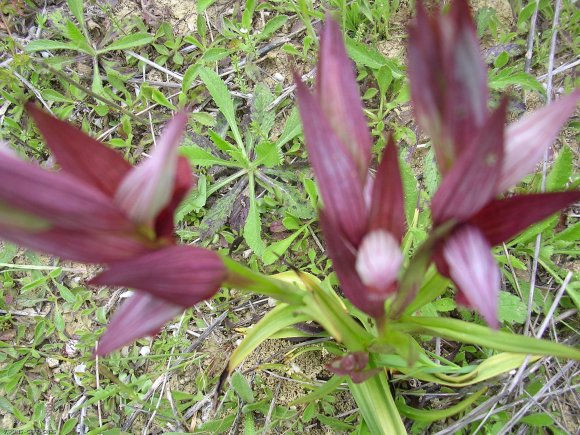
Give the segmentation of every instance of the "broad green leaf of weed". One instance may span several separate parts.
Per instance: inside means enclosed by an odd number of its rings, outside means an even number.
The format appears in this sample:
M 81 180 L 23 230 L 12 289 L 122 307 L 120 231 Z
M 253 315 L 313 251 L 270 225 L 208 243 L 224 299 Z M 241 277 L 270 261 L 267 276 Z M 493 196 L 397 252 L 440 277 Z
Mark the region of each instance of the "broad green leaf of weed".
M 207 180 L 205 175 L 201 175 L 198 179 L 196 189 L 192 190 L 182 202 L 178 208 L 175 216 L 176 222 L 181 222 L 187 215 L 193 211 L 197 211 L 204 207 L 207 199 Z
M 418 196 L 418 191 L 417 180 L 411 167 L 406 163 L 404 159 L 399 159 L 400 161 L 401 175 L 403 187 L 405 204 L 405 214 L 408 222 L 412 222 L 417 204 Z
M 171 110 L 177 110 L 177 109 L 165 96 L 159 89 L 153 88 L 151 90 L 151 99 L 162 106 L 169 108 Z
M 506 68 L 496 72 L 491 72 L 490 74 L 489 85 L 490 89 L 497 90 L 502 90 L 511 85 L 518 85 L 527 90 L 534 90 L 544 95 L 545 90 L 541 84 L 531 75 L 522 71 L 517 71 L 511 68 Z
M 373 49 L 367 45 L 354 40 L 347 36 L 346 35 L 345 43 L 349 57 L 355 61 L 355 63 L 374 69 L 378 69 L 387 64 L 384 56 L 376 50 Z
M 256 158 L 256 162 L 261 165 L 271 168 L 277 166 L 281 164 L 283 160 L 283 154 L 279 148 L 273 143 L 268 141 L 264 141 L 257 144 L 255 148 Z
M 260 257 L 264 254 L 265 246 L 261 236 L 261 231 L 262 231 L 260 215 L 257 207 L 256 200 L 253 194 L 250 195 L 250 206 L 244 229 L 244 238 L 249 247 L 253 250 L 255 254 Z
M 242 21 L 241 23 L 243 28 L 247 31 L 251 30 L 252 22 L 252 16 L 253 16 L 256 4 L 256 0 L 246 0 L 246 3 L 242 17 Z
M 255 399 L 253 392 L 248 382 L 244 376 L 240 372 L 236 371 L 232 375 L 230 380 L 232 387 L 241 399 L 246 403 L 253 403 Z
M 236 142 L 240 148 L 243 148 L 243 141 L 236 122 L 234 104 L 229 91 L 226 85 L 218 75 L 213 70 L 204 67 L 199 70 L 199 75 L 219 109 L 226 119 Z
M 282 211 L 300 219 L 312 219 L 316 214 L 315 208 L 311 203 L 308 198 L 305 198 L 303 193 L 293 185 L 289 183 L 284 183 L 270 177 L 270 180 L 280 196 L 283 203 Z
M 524 424 L 535 427 L 545 427 L 550 426 L 554 424 L 554 420 L 552 416 L 547 413 L 536 413 L 530 414 L 525 416 L 518 421 Z
M 117 40 L 105 47 L 99 50 L 99 53 L 109 52 L 115 50 L 123 50 L 137 47 L 142 46 L 148 44 L 152 42 L 154 37 L 148 33 L 142 32 L 132 34 L 127 35 Z
M 432 303 L 435 308 L 438 312 L 448 312 L 453 310 L 456 309 L 457 305 L 453 299 L 451 298 L 442 298 L 437 300 L 436 300 Z
M 220 47 L 213 47 L 206 50 L 203 54 L 200 60 L 206 63 L 217 62 L 225 58 L 230 55 L 230 50 Z
M 19 249 L 18 246 L 7 242 L 3 242 L 2 245 L 2 249 L 0 249 L 0 263 L 5 263 L 3 264 L 10 263 L 15 258 L 17 254 Z
M 275 114 L 273 110 L 267 110 L 267 106 L 274 101 L 274 97 L 267 86 L 260 83 L 254 88 L 254 97 L 251 106 L 251 118 L 257 125 L 263 138 L 267 138 L 275 122 Z
M 424 159 L 423 172 L 424 178 L 425 188 L 429 196 L 432 197 L 436 191 L 440 183 L 440 174 L 436 162 L 434 152 L 432 146 L 428 152 Z
M 183 156 L 187 157 L 190 162 L 194 165 L 204 167 L 210 167 L 216 165 L 220 166 L 233 167 L 241 167 L 234 162 L 229 161 L 216 157 L 208 151 L 201 148 L 196 145 L 186 145 L 180 147 L 180 151 Z
M 257 35 L 260 40 L 264 40 L 268 39 L 279 29 L 287 22 L 289 16 L 283 15 L 276 15 L 275 17 L 269 20 L 259 34 Z
M 84 24 L 84 15 L 83 0 L 67 0 L 67 4 L 73 15 L 77 20 L 82 27 Z
M 54 50 L 76 50 L 77 46 L 71 42 L 62 42 L 43 39 L 39 39 L 29 42 L 25 48 L 25 52 L 47 51 Z
M 498 318 L 500 322 L 504 322 L 510 324 L 522 324 L 526 321 L 527 315 L 527 306 L 521 299 L 521 298 L 508 292 L 500 291 L 498 309 Z
M 264 253 L 262 260 L 263 260 L 264 265 L 269 265 L 277 261 L 281 257 L 282 257 L 296 239 L 307 227 L 306 225 L 286 238 L 270 244 Z
M 92 55 L 96 54 L 93 48 L 87 40 L 85 36 L 79 28 L 71 21 L 67 20 L 65 27 L 65 31 L 64 36 L 70 40 L 78 49 L 88 54 Z
M 574 157 L 571 150 L 566 146 L 561 149 L 561 150 L 546 178 L 546 186 L 548 191 L 563 190 L 569 181 L 573 171 L 573 163 Z
M 288 117 L 285 124 L 284 129 L 276 142 L 276 147 L 280 148 L 284 145 L 289 142 L 300 134 L 302 130 L 301 124 L 298 111 L 296 108 L 293 108 Z
M 189 90 L 193 85 L 195 81 L 198 76 L 201 65 L 197 63 L 189 66 L 185 73 L 183 77 L 182 86 L 182 91 L 185 92 Z
M 241 192 L 240 188 L 232 189 L 222 197 L 217 200 L 207 212 L 199 225 L 200 237 L 204 240 L 208 240 L 216 233 L 221 230 L 222 227 L 230 215 L 236 198 Z

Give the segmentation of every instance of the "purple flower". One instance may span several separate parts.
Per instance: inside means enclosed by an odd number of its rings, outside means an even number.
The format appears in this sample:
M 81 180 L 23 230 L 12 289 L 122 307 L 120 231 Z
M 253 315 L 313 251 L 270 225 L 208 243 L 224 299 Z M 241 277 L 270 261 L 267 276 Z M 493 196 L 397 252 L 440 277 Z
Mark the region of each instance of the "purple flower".
M 490 250 L 493 246 L 508 240 L 530 225 L 547 217 L 580 198 L 578 191 L 537 194 L 496 198 L 533 170 L 568 118 L 574 111 L 580 98 L 580 89 L 505 128 L 507 103 L 505 99 L 491 115 L 488 109 L 487 72 L 478 46 L 475 28 L 466 0 L 455 0 L 448 15 L 429 17 L 420 1 L 416 19 L 409 31 L 409 71 L 412 99 L 417 121 L 431 137 L 440 169 L 444 176 L 442 183 L 432 200 L 432 215 L 435 228 L 451 224 L 451 230 L 437 246 L 433 255 L 439 272 L 452 279 L 458 288 L 457 302 L 479 310 L 490 326 L 497 327 L 497 306 L 500 272 Z
M 403 259 L 399 246 L 405 231 L 405 221 L 402 185 L 396 146 L 390 137 L 374 181 L 369 175 L 372 140 L 363 111 L 353 66 L 347 55 L 339 27 L 332 19 L 327 19 L 321 35 L 321 46 L 314 94 L 296 77 L 298 103 L 303 124 L 306 146 L 322 198 L 323 207 L 320 213 L 320 221 L 327 245 L 328 254 L 331 259 L 345 295 L 354 305 L 374 317 L 382 317 L 384 313 L 384 300 L 396 290 L 399 272 Z
M 150 158 L 134 168 L 114 151 L 71 125 L 52 117 L 30 103 L 27 107 L 61 168 L 59 172 L 46 171 L 34 164 L 23 161 L 3 150 L 0 155 L 0 237 L 30 248 L 75 261 L 104 264 L 107 269 L 93 280 L 94 284 L 132 287 L 137 292 L 126 301 L 113 318 L 110 327 L 101 338 L 98 353 L 105 354 L 140 337 L 158 332 L 163 324 L 185 308 L 212 296 L 226 276 L 225 266 L 218 255 L 208 250 L 187 246 L 176 246 L 173 234 L 173 215 L 176 208 L 195 182 L 187 160 L 178 156 L 178 149 L 187 121 L 187 113 L 180 112 L 166 126 Z

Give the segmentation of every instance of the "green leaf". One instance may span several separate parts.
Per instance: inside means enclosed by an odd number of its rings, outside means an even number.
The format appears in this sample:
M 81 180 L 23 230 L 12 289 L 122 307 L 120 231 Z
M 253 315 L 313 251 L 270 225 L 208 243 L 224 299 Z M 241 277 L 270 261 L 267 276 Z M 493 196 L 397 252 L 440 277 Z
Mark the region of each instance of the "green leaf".
M 198 76 L 201 65 L 197 63 L 190 65 L 186 71 L 183 77 L 182 86 L 182 91 L 185 92 L 190 89 Z
M 246 403 L 253 403 L 255 399 L 251 388 L 249 384 L 243 375 L 239 371 L 235 371 L 232 376 L 230 380 L 232 387 L 241 399 Z
M 230 54 L 230 50 L 224 48 L 218 47 L 213 47 L 215 48 L 210 48 L 206 50 L 203 54 L 201 58 L 202 61 L 208 63 L 212 62 L 216 62 L 226 58 Z M 195 64 L 198 68 L 201 67 L 199 64 Z
M 65 36 L 73 42 L 78 48 L 86 53 L 93 55 L 95 54 L 95 51 L 88 41 L 87 41 L 85 36 L 79 28 L 71 21 L 67 20 L 65 27 Z
M 272 35 L 288 21 L 288 16 L 284 15 L 276 15 L 275 17 L 268 21 L 258 36 L 259 40 L 269 39 L 271 35 Z
M 298 112 L 295 106 L 290 113 L 287 119 L 285 124 L 284 129 L 276 142 L 276 147 L 280 148 L 284 145 L 289 142 L 300 134 L 302 130 L 301 124 Z
M 265 251 L 262 258 L 264 265 L 269 265 L 273 263 L 279 259 L 287 251 L 294 241 L 307 227 L 307 225 L 305 225 L 288 237 L 271 244 Z
M 486 327 L 452 318 L 428 317 L 406 317 L 401 321 L 405 326 L 433 335 L 452 340 L 484 346 L 502 351 L 526 354 L 552 356 L 580 360 L 580 350 L 547 340 L 543 340 L 502 331 L 496 331 Z
M 359 408 L 361 414 L 371 433 L 376 434 L 403 435 L 407 433 L 390 391 L 384 372 L 382 372 L 377 375 L 369 379 L 362 383 L 356 384 L 347 378 L 350 390 Z
M 207 198 L 207 180 L 205 174 L 198 177 L 197 188 L 192 190 L 182 202 L 177 209 L 175 216 L 176 222 L 180 222 L 192 211 L 198 211 L 205 206 Z
M 489 81 L 489 88 L 495 90 L 502 90 L 511 85 L 518 85 L 527 90 L 534 90 L 543 94 L 545 90 L 538 80 L 529 74 L 522 71 L 518 71 L 514 72 L 511 68 L 505 68 L 496 74 L 492 74 Z
M 536 413 L 527 415 L 520 419 L 521 423 L 536 427 L 543 427 L 550 426 L 554 424 L 554 420 L 549 414 L 545 413 Z
M 279 148 L 273 143 L 268 141 L 264 141 L 257 144 L 255 148 L 256 158 L 255 165 L 262 165 L 270 168 L 278 166 L 282 163 L 283 159 L 283 154 Z
M 81 26 L 85 25 L 84 24 L 84 17 L 83 0 L 67 0 L 67 3 L 69 8 Z
M 201 14 L 217 0 L 198 0 L 196 3 L 197 14 Z
M 199 226 L 200 236 L 204 241 L 211 238 L 219 231 L 230 215 L 235 201 L 238 196 L 242 191 L 239 189 L 232 189 L 222 197 L 217 200 L 204 216 Z
M 275 112 L 272 110 L 268 110 L 268 106 L 274 101 L 274 96 L 266 85 L 259 83 L 254 90 L 254 94 L 251 106 L 251 118 L 253 122 L 255 122 L 264 138 L 267 137 L 275 122 Z
M 261 221 L 259 212 L 257 207 L 255 193 L 254 176 L 250 172 L 249 194 L 250 206 L 243 233 L 244 238 L 249 247 L 253 250 L 256 255 L 262 257 L 265 249 L 265 245 L 261 238 Z
M 335 375 L 327 381 L 320 386 L 315 389 L 311 392 L 305 395 L 301 396 L 289 404 L 292 406 L 294 406 L 307 403 L 311 403 L 324 398 L 328 396 L 338 388 L 345 380 L 345 376 L 339 376 Z
M 406 163 L 404 159 L 399 158 L 401 171 L 401 175 L 403 187 L 405 203 L 405 213 L 407 222 L 412 222 L 416 207 L 417 207 L 418 191 L 417 179 L 414 174 L 412 168 Z
M 527 316 L 527 305 L 517 296 L 501 290 L 499 295 L 498 318 L 501 322 L 512 324 L 516 323 L 521 324 L 525 323 Z
M 204 167 L 208 167 L 216 165 L 230 167 L 234 167 L 238 168 L 241 167 L 239 164 L 216 157 L 209 152 L 195 145 L 180 146 L 180 153 L 184 156 L 188 158 L 193 165 Z
M 440 298 L 442 299 L 434 300 L 433 304 L 435 308 L 438 312 L 448 312 L 454 310 L 457 306 L 455 302 L 452 298 Z
M 568 183 L 573 171 L 573 163 L 574 157 L 569 147 L 565 146 L 560 151 L 559 155 L 554 162 L 550 171 L 546 179 L 546 186 L 548 191 L 563 190 Z
M 376 50 L 371 48 L 369 45 L 358 42 L 347 36 L 345 42 L 348 54 L 356 63 L 374 69 L 378 69 L 387 64 L 386 58 Z
M 303 314 L 297 314 L 296 307 L 281 303 L 265 315 L 261 320 L 248 330 L 246 336 L 232 354 L 228 366 L 229 373 L 233 372 L 242 362 L 249 355 L 262 343 L 268 339 L 276 332 L 293 324 L 310 320 L 310 318 Z
M 441 177 L 436 163 L 434 151 L 433 147 L 431 147 L 426 155 L 424 160 L 423 171 L 425 187 L 429 197 L 433 196 L 439 186 Z
M 152 88 L 151 91 L 151 99 L 157 103 L 172 110 L 176 110 L 176 108 L 159 89 Z
M 234 104 L 229 91 L 225 83 L 221 79 L 213 70 L 204 67 L 200 69 L 199 73 L 200 77 L 205 84 L 209 92 L 219 109 L 226 119 L 232 131 L 235 140 L 239 147 L 243 149 L 243 141 L 236 122 Z
M 99 53 L 109 52 L 115 50 L 122 50 L 136 47 L 145 45 L 150 43 L 155 38 L 148 33 L 142 32 L 127 35 L 115 41 L 106 47 L 99 50 Z
M 32 52 L 48 50 L 58 50 L 62 49 L 71 50 L 77 50 L 78 48 L 76 45 L 70 42 L 61 42 L 43 39 L 39 39 L 30 42 L 26 45 L 25 50 L 27 52 Z
M 413 408 L 399 401 L 396 405 L 401 414 L 416 421 L 427 422 L 432 423 L 441 420 L 441 421 L 451 417 L 465 410 L 475 402 L 488 388 L 484 388 L 479 391 L 469 396 L 465 399 L 458 403 L 445 409 L 419 409 Z

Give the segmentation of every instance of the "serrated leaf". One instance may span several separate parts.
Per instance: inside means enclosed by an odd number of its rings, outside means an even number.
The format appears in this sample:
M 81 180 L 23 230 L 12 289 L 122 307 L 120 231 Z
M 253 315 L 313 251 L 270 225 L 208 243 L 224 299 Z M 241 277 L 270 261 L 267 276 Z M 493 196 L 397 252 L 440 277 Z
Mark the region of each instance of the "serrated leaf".
M 458 306 L 452 298 L 442 298 L 437 300 L 436 300 L 432 303 L 438 312 L 448 312 L 453 310 Z
M 527 90 L 533 90 L 541 93 L 545 93 L 545 90 L 538 80 L 529 74 L 522 71 L 514 72 L 511 69 L 507 68 L 502 70 L 497 74 L 490 77 L 489 84 L 490 89 L 497 90 L 501 90 L 511 85 L 518 85 Z
M 191 65 L 186 71 L 183 77 L 182 86 L 182 91 L 185 92 L 190 89 L 193 85 L 199 73 L 201 65 L 197 63 Z
M 273 143 L 266 141 L 257 144 L 255 148 L 256 156 L 256 163 L 270 168 L 277 166 L 281 164 L 283 159 L 283 154 L 279 148 Z
M 95 52 L 93 48 L 86 39 L 84 35 L 80 29 L 71 21 L 67 20 L 65 27 L 65 32 L 64 36 L 71 40 L 71 42 L 75 44 L 79 50 L 83 51 L 90 54 L 94 54 Z
M 176 108 L 159 89 L 153 89 L 155 88 L 151 89 L 151 99 L 155 102 L 159 104 L 172 110 L 176 110 Z
M 199 70 L 199 75 L 219 109 L 226 119 L 236 142 L 241 149 L 243 146 L 243 141 L 236 122 L 234 104 L 229 91 L 226 85 L 218 75 L 213 70 L 204 67 Z
M 251 106 L 251 119 L 258 126 L 263 137 L 267 137 L 275 122 L 275 112 L 272 110 L 267 110 L 267 108 L 272 101 L 274 101 L 274 97 L 267 86 L 258 83 L 254 90 L 254 95 Z
M 277 15 L 266 23 L 266 24 L 258 36 L 260 40 L 267 39 L 288 21 L 288 16 L 284 15 Z
M 198 211 L 205 206 L 207 198 L 207 180 L 205 175 L 199 175 L 197 183 L 197 188 L 191 191 L 182 202 L 178 208 L 175 215 L 175 219 L 177 223 L 181 222 L 191 211 Z
M 67 0 L 67 3 L 69 8 L 81 26 L 84 25 L 84 15 L 83 0 Z
M 232 387 L 241 399 L 246 403 L 253 403 L 255 399 L 254 398 L 253 392 L 249 384 L 245 378 L 240 372 L 236 371 L 232 375 L 230 380 Z
M 345 43 L 349 57 L 352 59 L 358 64 L 374 69 L 378 69 L 387 63 L 384 56 L 376 50 L 367 45 L 354 40 L 346 35 Z
M 257 208 L 256 201 L 253 193 L 250 193 L 250 206 L 244 229 L 244 238 L 249 247 L 254 251 L 254 253 L 260 257 L 263 255 L 265 248 L 264 242 L 261 238 L 261 221 L 259 212 Z
M 99 50 L 99 54 L 100 53 L 116 50 L 122 50 L 142 46 L 150 43 L 155 38 L 148 33 L 142 32 L 132 34 L 127 35 L 115 41 L 104 48 Z
M 25 52 L 32 52 L 48 50 L 57 50 L 62 49 L 71 50 L 75 50 L 77 49 L 76 45 L 70 42 L 61 42 L 43 39 L 39 39 L 30 42 L 25 48 Z
M 498 318 L 500 322 L 504 322 L 510 324 L 521 324 L 525 323 L 527 316 L 527 306 L 521 299 L 521 298 L 505 291 L 500 291 L 498 309 Z
M 241 189 L 231 189 L 227 194 L 217 200 L 204 216 L 199 226 L 200 234 L 200 238 L 203 240 L 208 240 L 219 231 L 230 215 L 236 198 L 241 193 Z
M 560 151 L 559 155 L 554 162 L 551 169 L 546 178 L 546 186 L 548 191 L 564 190 L 573 172 L 573 163 L 574 157 L 571 150 L 565 145 Z
M 188 146 L 180 146 L 180 153 L 184 156 L 188 158 L 193 165 L 204 167 L 208 167 L 216 165 L 232 167 L 240 167 L 233 163 L 214 156 L 214 155 L 207 151 L 201 148 L 196 145 L 190 145 Z
M 289 142 L 300 134 L 302 130 L 301 124 L 298 111 L 296 107 L 294 107 L 291 112 L 287 119 L 285 124 L 284 129 L 276 142 L 276 147 L 280 148 L 284 145 Z
M 285 239 L 280 240 L 269 245 L 267 249 L 266 249 L 262 258 L 264 265 L 269 265 L 273 263 L 283 256 L 286 251 L 287 251 L 294 241 L 307 227 L 305 224 L 304 226 Z
M 214 47 L 206 50 L 203 54 L 201 58 L 202 61 L 208 63 L 212 62 L 216 62 L 226 58 L 230 54 L 230 50 L 224 48 L 218 47 Z

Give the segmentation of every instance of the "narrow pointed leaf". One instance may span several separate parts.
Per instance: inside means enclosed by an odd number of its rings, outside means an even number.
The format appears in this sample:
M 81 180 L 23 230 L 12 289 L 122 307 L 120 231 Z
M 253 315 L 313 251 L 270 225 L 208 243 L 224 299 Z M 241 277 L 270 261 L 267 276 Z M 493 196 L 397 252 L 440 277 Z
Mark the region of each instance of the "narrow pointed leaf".
M 503 154 L 503 140 L 504 124 L 507 101 L 504 100 L 501 105 L 488 120 L 485 125 L 471 141 L 467 149 L 461 156 L 452 169 L 444 178 L 432 201 L 432 214 L 436 226 L 451 219 L 460 220 L 465 219 L 476 212 L 495 196 L 497 183 L 501 169 Z
M 202 300 L 207 299 L 213 296 L 226 276 L 226 270 L 222 260 L 216 253 L 205 249 L 181 245 L 158 250 L 151 253 L 134 258 L 110 264 L 106 270 L 92 280 L 91 283 L 97 285 L 121 286 L 131 288 L 148 293 L 172 303 L 186 307 L 194 305 Z
M 492 246 L 509 240 L 531 225 L 544 219 L 575 202 L 580 200 L 580 191 L 570 191 L 568 192 L 555 192 L 539 194 L 523 195 L 492 201 L 469 220 L 470 224 L 477 226 Z
M 113 196 L 121 181 L 131 169 L 131 165 L 117 152 L 89 136 L 74 126 L 58 119 L 45 112 L 32 103 L 28 103 L 26 107 L 62 169 L 82 181 L 91 185 L 111 197 Z
M 298 102 L 303 124 L 303 128 L 310 161 L 317 179 L 327 216 L 355 246 L 359 243 L 361 237 L 366 228 L 366 217 L 362 183 L 360 181 L 356 163 L 343 143 L 336 135 L 324 116 L 319 104 L 297 76 L 296 79 Z
M 505 153 L 500 180 L 497 189 L 497 193 L 501 193 L 517 184 L 523 177 L 533 171 L 546 151 L 554 141 L 566 121 L 574 112 L 580 99 L 580 88 L 572 93 L 551 104 L 531 113 L 508 127 L 506 133 Z
M 377 171 L 377 175 L 373 185 L 372 196 L 372 200 L 370 206 L 369 229 L 374 230 L 382 229 L 394 235 L 400 242 L 404 236 L 405 230 L 405 216 L 403 187 L 396 146 L 392 136 L 390 136 L 383 155 L 383 159 Z
M 470 15 L 467 0 L 452 1 L 450 14 L 429 18 L 421 1 L 417 5 L 417 16 L 414 24 L 409 27 L 409 40 L 408 59 L 412 101 L 416 117 L 420 125 L 431 136 L 440 168 L 442 173 L 448 172 L 457 158 L 465 151 L 464 147 L 475 130 L 483 125 L 487 117 L 487 105 L 488 95 L 486 67 L 481 56 L 474 23 Z
M 500 274 L 498 266 L 491 252 L 491 247 L 481 231 L 474 226 L 465 225 L 453 233 L 443 248 L 443 255 L 449 269 L 449 277 L 453 280 L 462 296 L 469 306 L 480 312 L 489 325 L 494 328 L 498 328 L 497 311 L 497 306 L 500 281 Z
M 96 355 L 102 356 L 107 354 L 142 337 L 151 336 L 159 333 L 164 324 L 178 315 L 184 308 L 181 306 L 169 303 L 164 300 L 144 293 L 138 292 L 125 301 L 122 305 L 115 313 L 107 328 L 106 332 L 101 336 L 98 346 L 95 351 Z
M 151 224 L 159 213 L 169 204 L 172 198 L 176 176 L 178 157 L 178 146 L 182 138 L 187 122 L 188 115 L 184 112 L 180 112 L 167 124 L 160 137 L 156 147 L 149 159 L 133 169 L 122 182 L 114 197 L 116 202 L 136 223 Z
M 327 17 L 321 37 L 319 60 L 317 70 L 316 96 L 327 119 L 336 135 L 347 147 L 356 163 L 361 183 L 366 179 L 371 155 L 372 141 L 366 119 L 363 112 L 363 108 L 352 61 L 348 57 L 340 28 L 332 18 Z

